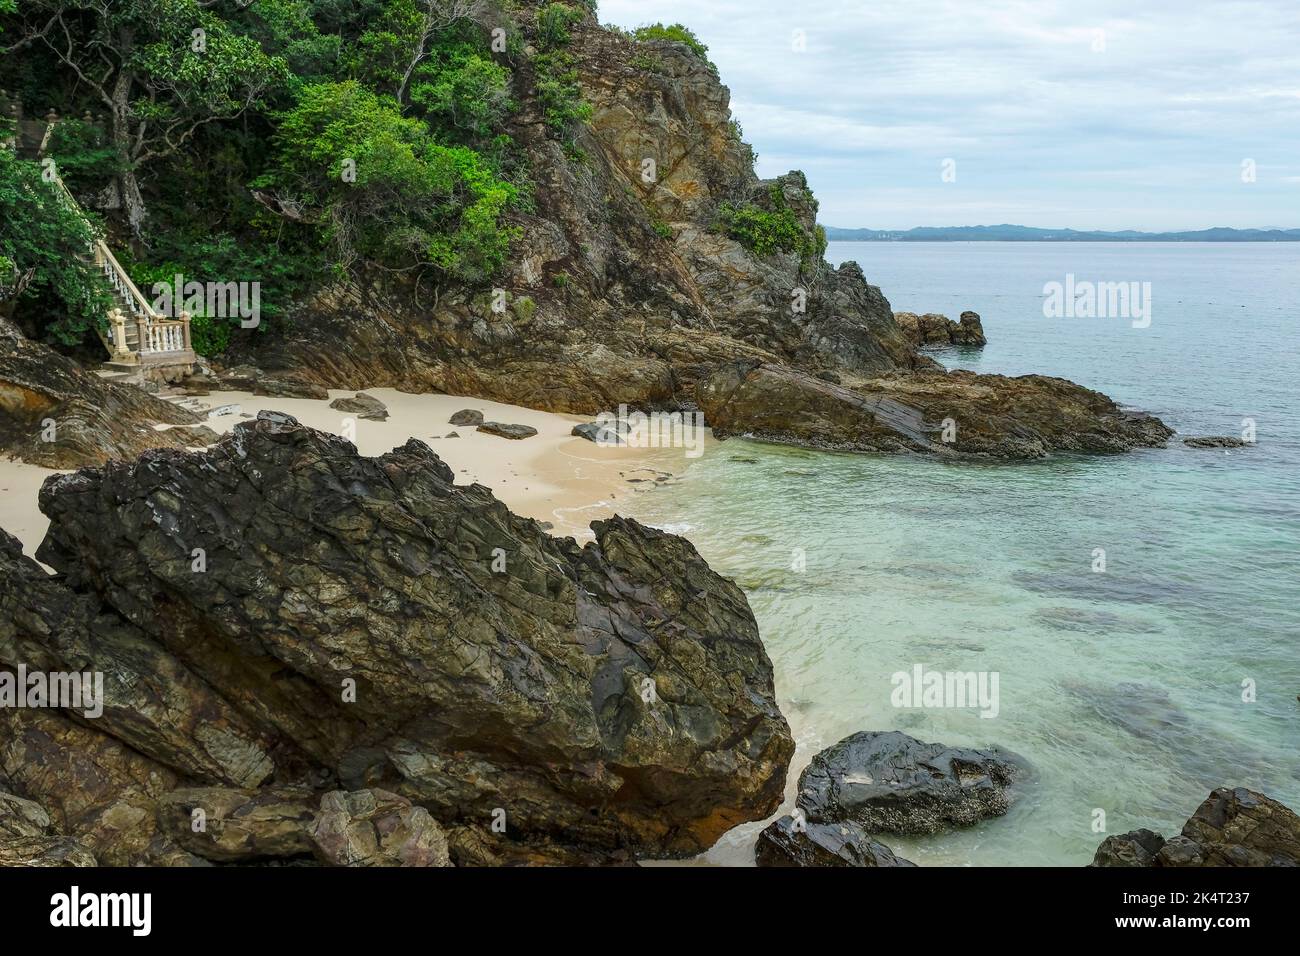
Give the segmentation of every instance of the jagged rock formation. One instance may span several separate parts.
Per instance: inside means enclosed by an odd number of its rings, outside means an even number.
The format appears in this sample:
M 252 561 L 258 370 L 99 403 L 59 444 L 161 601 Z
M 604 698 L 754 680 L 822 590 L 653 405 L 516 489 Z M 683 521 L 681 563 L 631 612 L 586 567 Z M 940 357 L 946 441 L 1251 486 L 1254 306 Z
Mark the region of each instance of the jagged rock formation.
M 302 306 L 292 323 L 245 344 L 232 361 L 251 361 L 274 377 L 336 388 L 390 387 L 471 395 L 553 411 L 592 415 L 625 404 L 642 409 L 692 409 L 698 403 L 723 432 L 849 450 L 912 451 L 1033 458 L 1054 451 L 1113 451 L 1163 442 L 1168 433 L 1157 421 L 1135 426 L 1105 397 L 1054 378 L 949 377 L 930 359 L 918 353 L 881 292 L 854 262 L 833 269 L 822 260 L 815 201 L 801 172 L 761 182 L 730 118 L 729 95 L 709 64 L 679 43 L 638 42 L 599 26 L 590 14 L 574 31 L 569 46 L 593 120 L 577 137 L 584 160 L 575 162 L 547 133 L 527 56 L 514 71 L 512 138 L 528 155 L 536 188 L 536 210 L 516 217 L 521 236 L 498 283 L 510 307 L 494 310 L 492 289 L 447 288 L 434 299 L 394 286 L 331 288 Z M 760 254 L 718 227 L 724 205 L 792 214 L 801 241 Z M 808 412 L 782 420 L 779 394 L 746 401 L 713 400 L 716 380 L 738 365 L 769 370 Z M 946 418 L 957 421 L 959 439 L 944 443 L 924 434 Z M 523 3 L 521 20 L 527 33 L 535 3 Z M 961 335 L 973 338 L 979 321 L 963 321 Z M 843 391 L 825 392 L 815 382 L 835 382 Z
M 131 457 L 151 448 L 202 445 L 216 438 L 194 413 L 158 399 L 138 387 L 106 381 L 44 345 L 28 340 L 13 324 L 0 317 L 0 452 L 32 464 L 61 469 L 102 463 L 113 458 Z M 190 426 L 157 431 L 156 424 Z
M 960 322 L 955 322 L 943 315 L 931 313 L 920 315 L 908 312 L 895 312 L 894 317 L 910 343 L 917 348 L 927 345 L 948 346 L 954 345 L 980 347 L 987 343 L 980 316 L 972 311 L 964 311 L 960 317 Z
M 717 437 L 743 434 L 771 441 L 845 451 L 920 451 L 957 456 L 1035 460 L 1055 452 L 1116 453 L 1142 446 L 1161 445 L 1174 432 L 1154 417 L 1126 411 L 1104 396 L 1063 379 L 1033 375 L 1014 377 L 928 370 L 890 374 L 849 388 L 785 366 L 738 361 L 718 368 L 696 391 L 698 405 Z
M 593 543 L 551 538 L 536 522 L 516 517 L 481 486 L 455 486 L 451 471 L 419 440 L 374 459 L 360 457 L 350 443 L 265 411 L 204 452 L 152 451 L 136 460 L 49 478 L 39 499 L 52 524 L 37 555 L 60 574 L 51 578 L 6 535 L 0 542 L 0 665 L 105 672 L 103 716 L 93 719 L 41 710 L 0 709 L 0 783 L 47 809 L 60 835 L 73 837 L 102 863 L 185 863 L 313 857 L 333 862 L 441 861 L 439 833 L 466 862 L 597 862 L 695 854 L 735 824 L 769 815 L 779 803 L 794 742 L 773 698 L 772 670 L 742 591 L 710 570 L 686 540 L 619 518 L 595 523 Z M 207 814 L 206 833 L 188 829 L 196 808 Z
M 796 822 L 794 816 L 788 815 L 773 822 L 760 833 L 755 849 L 755 863 L 761 867 L 911 867 L 916 864 L 896 856 L 890 848 L 872 839 L 864 828 L 850 821 L 835 823 Z
M 1006 813 L 1013 799 L 1009 787 L 1025 766 L 1023 759 L 999 749 L 979 750 L 947 747 L 938 743 L 923 743 L 899 732 L 858 732 L 816 755 L 800 776 L 797 803 L 810 823 L 854 822 L 868 832 L 934 833 Z
M 1150 830 L 1142 829 L 1106 838 L 1097 850 L 1092 866 L 1175 867 L 1228 866 L 1300 866 L 1300 816 L 1281 803 L 1255 791 L 1239 787 L 1217 789 L 1200 805 L 1178 834 L 1168 840 Z

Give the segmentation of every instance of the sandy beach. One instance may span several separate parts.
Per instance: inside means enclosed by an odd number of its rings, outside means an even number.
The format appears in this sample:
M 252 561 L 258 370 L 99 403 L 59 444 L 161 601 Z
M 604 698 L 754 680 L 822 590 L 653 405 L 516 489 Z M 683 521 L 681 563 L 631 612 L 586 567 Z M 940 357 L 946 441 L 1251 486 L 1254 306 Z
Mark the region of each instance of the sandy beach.
M 495 402 L 442 394 L 411 394 L 381 387 L 364 391 L 387 406 L 389 419 L 381 423 L 329 408 L 330 401 L 357 393 L 332 389 L 329 400 L 273 398 L 232 391 L 215 391 L 196 400 L 211 410 L 230 405 L 239 406 L 239 412 L 211 417 L 206 424 L 223 435 L 264 408 L 287 413 L 309 426 L 352 438 L 363 455 L 380 455 L 414 437 L 426 442 L 456 473 L 458 484 L 485 484 L 514 512 L 553 524 L 553 535 L 590 539 L 589 522 L 612 515 L 635 496 L 676 480 L 691 462 L 682 448 L 634 448 L 604 447 L 571 434 L 572 427 L 592 418 L 543 412 Z M 10 460 L 0 461 L 0 526 L 20 539 L 27 554 L 34 554 L 49 524 L 37 507 L 37 496 L 43 480 L 55 471 Z M 461 409 L 480 409 L 486 420 L 536 427 L 538 434 L 520 441 L 477 432 L 474 426 L 451 426 L 447 419 Z M 716 444 L 706 433 L 705 449 Z

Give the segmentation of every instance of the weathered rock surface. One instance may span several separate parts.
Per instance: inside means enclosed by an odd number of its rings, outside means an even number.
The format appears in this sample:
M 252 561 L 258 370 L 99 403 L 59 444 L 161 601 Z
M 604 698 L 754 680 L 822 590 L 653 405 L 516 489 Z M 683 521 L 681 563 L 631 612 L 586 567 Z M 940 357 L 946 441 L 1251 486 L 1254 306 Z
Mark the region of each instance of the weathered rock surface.
M 848 451 L 925 451 L 953 456 L 1019 460 L 1040 458 L 1055 452 L 1113 453 L 1143 446 L 1161 446 L 1173 432 L 1156 418 L 1127 412 L 1102 395 L 1062 379 L 1039 376 L 1004 377 L 935 370 L 890 375 L 852 386 L 838 385 L 788 367 L 745 362 L 722 367 L 700 385 L 695 397 L 716 438 L 742 434 L 769 441 Z
M 679 43 L 635 41 L 599 26 L 593 14 L 574 27 L 568 50 L 593 118 L 578 134 L 579 164 L 548 134 L 530 63 L 515 71 L 510 135 L 526 155 L 537 187 L 535 209 L 513 215 L 521 232 L 502 275 L 493 278 L 509 306 L 502 311 L 490 290 L 450 287 L 440 292 L 433 315 L 416 288 L 381 282 L 325 290 L 300 306 L 294 320 L 239 345 L 246 358 L 275 374 L 301 377 L 331 388 L 394 387 L 409 391 L 469 395 L 551 411 L 592 415 L 626 405 L 642 410 L 687 410 L 737 363 L 845 386 L 849 397 L 832 399 L 799 386 L 792 397 L 819 414 L 786 416 L 780 402 L 790 391 L 749 388 L 742 408 L 708 406 L 728 434 L 763 432 L 790 443 L 866 451 L 951 452 L 946 443 L 877 425 L 867 413 L 880 396 L 936 428 L 948 416 L 974 419 L 957 440 L 956 452 L 1023 459 L 1059 451 L 1110 452 L 1163 441 L 1156 427 L 1135 427 L 1104 397 L 1058 380 L 969 375 L 949 383 L 905 380 L 937 365 L 915 349 L 882 292 L 855 262 L 832 268 L 824 261 L 815 200 L 801 172 L 760 181 L 732 122 L 728 92 L 707 62 Z M 759 254 L 719 229 L 724 203 L 790 215 L 800 237 L 796 247 Z M 976 344 L 984 338 L 977 315 L 970 313 L 944 331 L 948 341 Z M 537 3 L 520 8 L 519 25 L 530 36 Z M 642 177 L 645 159 L 654 159 L 656 176 Z
M 413 806 L 410 801 L 382 790 L 374 789 L 352 792 L 336 791 L 323 795 L 320 805 L 320 814 L 313 828 L 312 837 L 318 853 L 325 862 L 338 866 L 446 867 L 451 865 L 446 834 L 423 807 Z
M 132 457 L 149 448 L 195 445 L 195 438 L 179 429 L 157 431 L 154 424 L 193 425 L 202 421 L 196 414 L 151 396 L 139 387 L 106 381 L 44 345 L 26 339 L 14 325 L 0 317 L 0 454 L 45 467 L 61 469 L 102 463 L 110 459 Z
M 854 822 L 824 823 L 805 822 L 800 829 L 792 816 L 786 815 L 775 821 L 760 833 L 755 849 L 756 864 L 761 867 L 862 867 L 915 866 L 910 861 L 897 857 L 889 847 L 872 839 L 867 831 Z
M 10 641 L 94 669 L 119 660 L 138 669 L 139 724 L 107 719 L 127 690 L 106 691 L 105 715 L 92 731 L 46 711 L 37 716 L 79 746 L 54 746 L 29 719 L 0 753 L 16 794 L 40 802 L 75 835 L 81 818 L 127 800 L 163 823 L 161 829 L 139 821 L 130 845 L 141 855 L 266 856 L 297 852 L 304 844 L 267 838 L 265 822 L 302 823 L 274 791 L 383 790 L 426 810 L 441 827 L 482 833 L 504 810 L 506 847 L 480 846 L 498 860 L 581 858 L 611 861 L 697 854 L 733 825 L 768 815 L 779 805 L 793 742 L 773 698 L 771 667 L 742 591 L 710 570 L 686 540 L 618 518 L 594 524 L 596 539 L 583 548 L 509 512 L 485 487 L 455 485 L 451 471 L 418 440 L 374 459 L 360 457 L 350 442 L 300 426 L 288 416 L 263 412 L 202 453 L 163 451 L 47 480 L 39 501 L 52 523 L 39 557 L 61 574 L 43 580 L 12 556 L 4 599 L 35 620 L 49 613 L 72 624 L 56 633 L 22 623 Z M 424 853 L 437 843 L 423 819 L 386 805 L 379 815 L 344 806 L 332 833 L 366 822 L 382 834 L 395 818 L 410 836 L 377 847 L 378 858 Z M 203 842 L 182 834 L 187 799 L 168 792 L 205 783 L 232 790 Z M 105 644 L 77 644 L 80 626 L 98 609 Z M 79 764 L 100 759 L 114 770 L 101 780 Z M 169 705 L 177 708 L 174 737 L 159 726 Z M 497 548 L 507 554 L 507 572 L 492 571 Z M 195 548 L 206 554 L 205 571 L 192 567 Z M 134 658 L 113 648 L 139 642 Z
M 477 431 L 512 440 L 520 440 L 538 435 L 538 429 L 526 425 L 494 422 L 485 422 L 477 427 Z
M 953 748 L 937 743 L 923 743 L 899 732 L 858 732 L 816 755 L 800 777 L 797 802 L 809 823 L 855 822 L 868 832 L 933 833 L 1006 813 L 1012 803 L 1010 784 L 1024 769 L 1024 761 L 1007 751 Z
M 593 422 L 575 425 L 570 433 L 576 437 L 580 437 L 597 444 L 612 446 L 625 444 L 626 427 L 621 429 L 617 426 Z
M 365 393 L 358 393 L 352 398 L 339 398 L 331 402 L 329 407 L 333 409 L 356 415 L 363 419 L 378 421 L 386 421 L 389 416 L 386 406 L 377 399 Z
M 1218 789 L 1212 792 L 1183 827 L 1181 833 L 1168 840 L 1149 830 L 1139 830 L 1107 838 L 1099 847 L 1092 866 L 1217 867 L 1300 866 L 1300 816 L 1281 803 L 1255 791 L 1240 787 Z
M 482 411 L 473 409 L 464 409 L 453 414 L 449 420 L 449 424 L 457 426 L 476 426 L 484 423 L 484 416 Z
M 971 310 L 961 313 L 960 322 L 956 322 L 943 315 L 931 313 L 920 315 L 908 312 L 897 312 L 893 314 L 909 343 L 918 348 L 928 345 L 945 346 L 953 345 L 983 347 L 987 341 L 983 330 L 980 316 Z
M 196 855 L 215 862 L 247 862 L 270 859 L 309 856 L 313 850 L 310 834 L 316 817 L 316 800 L 309 790 L 270 787 L 246 791 L 217 787 L 179 788 L 164 795 L 157 803 L 157 817 L 160 828 L 177 844 Z M 196 828 L 195 820 L 202 820 L 202 828 Z
M 1183 443 L 1189 447 L 1201 449 L 1214 448 L 1236 448 L 1245 447 L 1250 444 L 1241 438 L 1230 436 L 1196 436 L 1183 439 Z

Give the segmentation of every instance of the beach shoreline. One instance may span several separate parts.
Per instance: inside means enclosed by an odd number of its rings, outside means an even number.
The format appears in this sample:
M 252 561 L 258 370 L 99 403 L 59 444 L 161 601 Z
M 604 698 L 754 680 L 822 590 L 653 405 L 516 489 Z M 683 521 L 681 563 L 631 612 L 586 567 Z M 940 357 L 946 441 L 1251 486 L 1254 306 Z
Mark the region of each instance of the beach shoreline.
M 364 456 L 379 456 L 415 437 L 429 445 L 455 472 L 456 484 L 484 484 L 516 514 L 549 523 L 552 535 L 591 540 L 590 522 L 628 511 L 635 496 L 679 480 L 690 461 L 681 448 L 635 448 L 602 446 L 571 434 L 573 427 L 593 418 L 547 412 L 464 396 L 406 393 L 387 387 L 364 391 L 385 405 L 390 416 L 385 422 L 373 421 L 329 407 L 332 401 L 358 394 L 349 390 L 330 390 L 327 400 L 257 396 L 247 392 L 218 390 L 197 398 L 201 414 L 234 404 L 240 411 L 205 419 L 209 428 L 223 435 L 262 410 L 283 412 L 316 429 L 348 437 Z M 9 459 L 0 460 L 0 526 L 22 541 L 25 554 L 34 556 L 49 523 L 37 506 L 37 495 L 46 477 L 62 472 Z M 486 421 L 526 425 L 538 430 L 536 436 L 514 441 L 447 422 L 455 412 L 465 409 L 481 410 Z M 705 449 L 718 443 L 706 434 Z

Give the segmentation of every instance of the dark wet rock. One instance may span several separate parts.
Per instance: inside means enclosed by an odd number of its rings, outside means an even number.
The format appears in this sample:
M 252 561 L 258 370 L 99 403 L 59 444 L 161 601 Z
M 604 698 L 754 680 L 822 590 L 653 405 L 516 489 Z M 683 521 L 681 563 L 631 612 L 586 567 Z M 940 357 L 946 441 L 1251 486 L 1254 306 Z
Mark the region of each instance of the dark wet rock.
M 895 312 L 894 317 L 909 342 L 916 347 L 927 346 L 949 346 L 956 345 L 981 347 L 987 344 L 979 314 L 972 311 L 966 311 L 961 314 L 960 322 L 956 322 L 943 315 L 930 313 L 921 315 L 908 312 Z
M 1155 858 L 1165 843 L 1164 837 L 1148 829 L 1139 829 L 1126 833 L 1107 837 L 1098 848 L 1091 866 L 1098 867 L 1144 867 L 1154 865 Z
M 583 548 L 511 513 L 482 485 L 456 486 L 452 471 L 416 439 L 380 458 L 362 458 L 350 442 L 298 425 L 291 416 L 265 411 L 202 453 L 163 452 L 47 480 L 39 501 L 51 527 L 38 555 L 61 573 L 58 582 L 155 646 L 153 661 L 174 661 L 235 710 L 239 744 L 211 753 L 196 738 L 187 754 L 152 743 L 160 731 L 140 732 L 152 756 L 182 777 L 148 798 L 196 782 L 200 759 L 263 753 L 272 771 L 261 786 L 306 785 L 315 791 L 382 789 L 423 807 L 443 828 L 490 826 L 502 810 L 506 841 L 613 860 L 694 855 L 739 823 L 768 816 L 779 804 L 793 743 L 773 696 L 771 667 L 742 591 L 710 570 L 688 541 L 620 518 L 594 523 L 595 540 Z M 65 776 L 60 790 L 104 789 L 109 801 L 126 787 Z M 190 568 L 195 547 L 207 555 L 206 572 Z M 48 795 L 16 791 L 55 811 Z M 35 766 L 40 755 L 17 753 L 16 764 Z M 257 760 L 230 765 L 263 772 Z M 507 572 L 493 570 L 503 552 Z
M 1235 436 L 1196 436 L 1182 439 L 1184 444 L 1190 447 L 1200 449 L 1211 449 L 1218 448 L 1222 449 L 1247 447 L 1250 443 Z
M 1147 829 L 1107 838 L 1098 849 L 1093 866 L 1217 867 L 1300 866 L 1300 816 L 1281 803 L 1255 791 L 1239 787 L 1217 789 L 1202 803 L 1177 835 L 1167 841 Z
M 198 779 L 250 786 L 263 782 L 273 771 L 271 738 L 258 732 L 201 678 L 131 623 L 104 609 L 95 598 L 75 592 L 23 554 L 20 542 L 0 529 L 0 669 L 14 672 L 19 664 L 31 671 L 102 672 L 102 714 L 92 715 L 96 725 L 146 755 Z M 186 573 L 194 574 L 192 557 L 184 563 Z
M 43 345 L 26 339 L 13 324 L 0 317 L 0 454 L 49 468 L 62 469 L 103 463 L 109 459 L 131 457 L 151 448 L 178 447 L 195 442 L 180 430 L 154 430 L 156 424 L 189 425 L 200 423 L 199 416 L 172 403 L 156 398 L 137 386 L 107 381 Z
M 1000 749 L 975 750 L 921 742 L 901 732 L 858 732 L 816 755 L 800 777 L 797 802 L 809 822 L 856 822 L 869 832 L 934 833 L 1006 813 L 1012 803 L 1011 783 L 1026 768 L 1023 759 Z
M 329 408 L 356 415 L 360 418 L 375 421 L 386 421 L 389 416 L 386 406 L 377 399 L 365 393 L 358 393 L 352 398 L 339 398 L 332 401 Z
M 538 429 L 526 425 L 491 422 L 485 422 L 477 427 L 477 431 L 513 440 L 521 440 L 538 435 Z
M 324 795 L 320 802 L 320 813 L 311 834 L 317 852 L 326 864 L 340 866 L 446 867 L 451 865 L 446 834 L 426 810 L 397 795 L 376 789 L 351 792 L 335 791 Z
M 465 409 L 455 413 L 449 418 L 448 423 L 457 426 L 477 426 L 484 423 L 484 416 L 482 411 L 474 409 Z
M 775 821 L 760 833 L 755 849 L 756 864 L 761 867 L 860 867 L 915 866 L 910 861 L 897 857 L 889 847 L 872 839 L 867 831 L 857 824 L 849 821 L 834 823 L 817 823 L 807 822 L 797 825 L 794 817 L 787 815 Z

